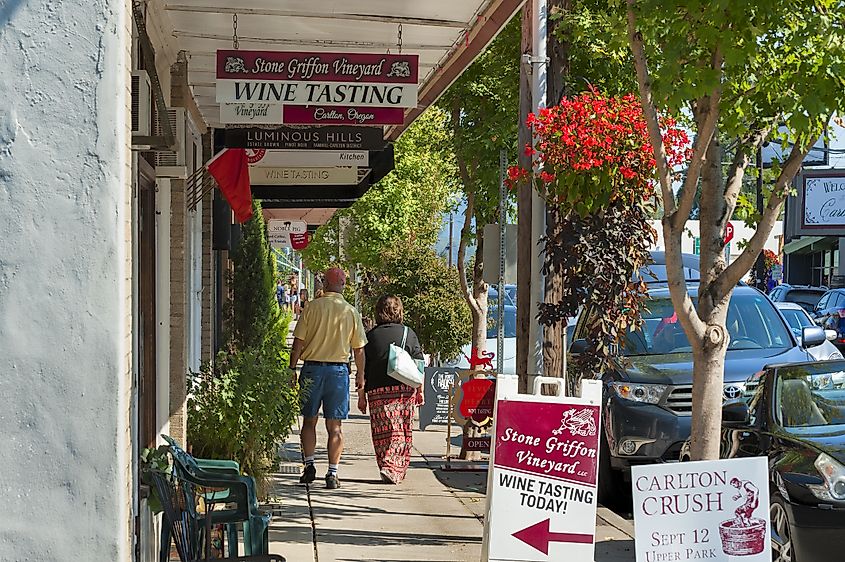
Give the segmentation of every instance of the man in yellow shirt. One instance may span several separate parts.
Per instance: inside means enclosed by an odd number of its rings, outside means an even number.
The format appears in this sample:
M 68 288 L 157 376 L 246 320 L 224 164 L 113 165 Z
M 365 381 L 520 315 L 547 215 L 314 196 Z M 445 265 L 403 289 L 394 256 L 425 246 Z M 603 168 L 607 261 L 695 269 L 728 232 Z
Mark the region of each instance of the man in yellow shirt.
M 316 447 L 316 428 L 319 410 L 322 405 L 328 437 L 329 468 L 325 478 L 327 488 L 334 489 L 340 487 L 337 470 L 343 448 L 342 421 L 348 417 L 349 407 L 349 355 L 351 349 L 356 365 L 356 387 L 362 387 L 364 379 L 365 358 L 363 349 L 367 342 L 360 315 L 342 296 L 346 281 L 345 272 L 338 268 L 331 268 L 324 273 L 324 296 L 309 303 L 303 311 L 294 330 L 294 340 L 290 357 L 290 367 L 294 370 L 300 359 L 304 362 L 298 379 L 303 388 L 301 408 L 303 417 L 303 424 L 300 435 L 305 462 L 305 468 L 299 482 L 309 484 L 314 481 L 316 474 L 314 455 Z

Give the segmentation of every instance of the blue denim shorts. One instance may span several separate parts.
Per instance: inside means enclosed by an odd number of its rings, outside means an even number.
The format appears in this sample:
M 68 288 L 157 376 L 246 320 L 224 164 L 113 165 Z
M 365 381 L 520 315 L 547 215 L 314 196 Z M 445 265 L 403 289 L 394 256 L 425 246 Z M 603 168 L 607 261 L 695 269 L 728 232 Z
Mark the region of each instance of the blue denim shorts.
M 323 416 L 327 419 L 346 420 L 349 413 L 349 369 L 347 364 L 331 365 L 322 365 L 305 363 L 300 372 L 300 384 L 302 389 L 301 402 L 301 412 L 304 417 L 316 417 L 322 404 Z

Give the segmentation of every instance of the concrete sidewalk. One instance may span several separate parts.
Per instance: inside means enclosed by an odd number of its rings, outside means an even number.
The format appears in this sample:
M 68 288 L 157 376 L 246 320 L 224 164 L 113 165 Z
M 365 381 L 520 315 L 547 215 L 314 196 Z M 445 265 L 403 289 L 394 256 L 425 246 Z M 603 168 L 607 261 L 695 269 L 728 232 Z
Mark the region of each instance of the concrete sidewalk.
M 344 423 L 345 450 L 339 472 L 342 487 L 338 490 L 326 491 L 321 477 L 326 472 L 325 432 L 319 429 L 317 459 L 318 479 L 310 486 L 298 485 L 301 462 L 297 435 L 292 435 L 282 450 L 284 461 L 281 473 L 274 477 L 274 502 L 267 506 L 275 511 L 270 531 L 271 552 L 284 555 L 289 562 L 341 562 L 359 560 L 390 562 L 410 561 L 457 562 L 480 560 L 485 496 L 486 473 L 464 472 L 444 472 L 440 467 L 445 450 L 446 428 L 440 427 L 414 433 L 414 453 L 406 481 L 398 486 L 386 485 L 380 480 L 373 454 L 367 416 L 357 414 Z M 634 560 L 632 529 L 629 522 L 600 507 L 597 519 L 596 562 L 626 562 Z

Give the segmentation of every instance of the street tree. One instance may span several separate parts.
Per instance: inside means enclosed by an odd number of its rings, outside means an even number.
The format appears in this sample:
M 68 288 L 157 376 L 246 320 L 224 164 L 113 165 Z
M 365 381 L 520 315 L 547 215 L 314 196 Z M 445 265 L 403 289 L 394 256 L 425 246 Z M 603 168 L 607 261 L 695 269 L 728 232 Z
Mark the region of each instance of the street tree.
M 331 265 L 339 265 L 353 270 L 357 264 L 365 268 L 378 266 L 383 252 L 400 242 L 412 239 L 423 248 L 433 245 L 441 228 L 443 214 L 450 208 L 457 186 L 457 172 L 451 152 L 450 135 L 445 111 L 434 106 L 425 111 L 395 142 L 395 168 L 368 191 L 349 208 L 338 211 L 330 221 L 318 229 L 313 239 L 302 255 L 309 269 L 320 271 Z
M 486 350 L 487 330 L 488 286 L 483 279 L 484 226 L 498 221 L 500 170 L 500 151 L 506 150 L 509 160 L 515 159 L 518 124 L 520 41 L 520 18 L 514 18 L 491 44 L 446 92 L 438 104 L 447 114 L 451 132 L 452 148 L 466 205 L 459 243 L 457 263 L 463 293 L 472 315 L 472 348 L 477 353 Z M 471 263 L 471 272 L 466 272 L 468 247 L 475 243 L 475 256 Z
M 691 458 L 696 459 L 718 459 L 725 354 L 732 342 L 726 327 L 727 308 L 734 287 L 751 268 L 772 229 L 803 160 L 833 114 L 845 110 L 845 10 L 838 0 L 789 0 L 767 3 L 757 2 L 654 0 L 628 0 L 613 5 L 625 12 L 627 35 L 634 63 L 641 100 L 656 163 L 663 208 L 662 224 L 671 298 L 679 320 L 692 345 L 694 365 Z M 769 139 L 793 143 L 783 162 L 777 166 L 771 192 L 756 231 L 741 254 L 729 265 L 724 258 L 724 229 L 734 211 L 745 174 L 759 145 Z M 695 134 L 691 158 L 678 195 L 674 188 L 675 172 L 668 163 L 661 134 L 661 113 L 687 114 Z M 700 206 L 700 281 L 696 301 L 689 295 L 682 270 L 681 240 L 697 192 Z M 727 148 L 733 154 L 726 173 L 720 164 Z

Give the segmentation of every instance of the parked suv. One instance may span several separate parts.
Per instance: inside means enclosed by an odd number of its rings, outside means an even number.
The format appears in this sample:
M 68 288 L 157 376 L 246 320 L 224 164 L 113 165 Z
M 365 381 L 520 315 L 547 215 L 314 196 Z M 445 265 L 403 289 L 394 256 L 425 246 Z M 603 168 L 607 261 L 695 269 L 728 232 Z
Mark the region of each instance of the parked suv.
M 796 285 L 782 284 L 773 288 L 769 293 L 770 299 L 775 302 L 790 302 L 798 304 L 808 312 L 812 313 L 816 305 L 828 289 L 825 287 L 815 287 L 803 285 Z
M 837 338 L 832 342 L 841 350 L 845 350 L 845 289 L 834 289 L 826 291 L 815 306 L 812 315 L 816 323 L 826 329 L 835 330 L 837 333 Z
M 623 482 L 623 477 L 630 478 L 630 465 L 678 460 L 682 445 L 689 436 L 691 427 L 693 362 L 690 344 L 679 322 L 671 302 L 668 288 L 663 282 L 649 286 L 649 300 L 643 312 L 644 327 L 627 333 L 614 366 L 604 374 L 602 451 L 600 455 L 599 500 L 612 498 Z M 731 340 L 726 354 L 724 398 L 733 399 L 743 396 L 745 380 L 768 364 L 813 360 L 805 349 L 825 342 L 824 331 L 817 327 L 804 328 L 800 345 L 770 299 L 752 287 L 741 285 L 734 289 L 727 315 L 727 327 Z M 578 319 L 572 349 L 573 354 L 586 351 L 585 334 L 592 313 L 588 311 Z M 695 301 L 698 292 L 691 289 L 690 295 Z

